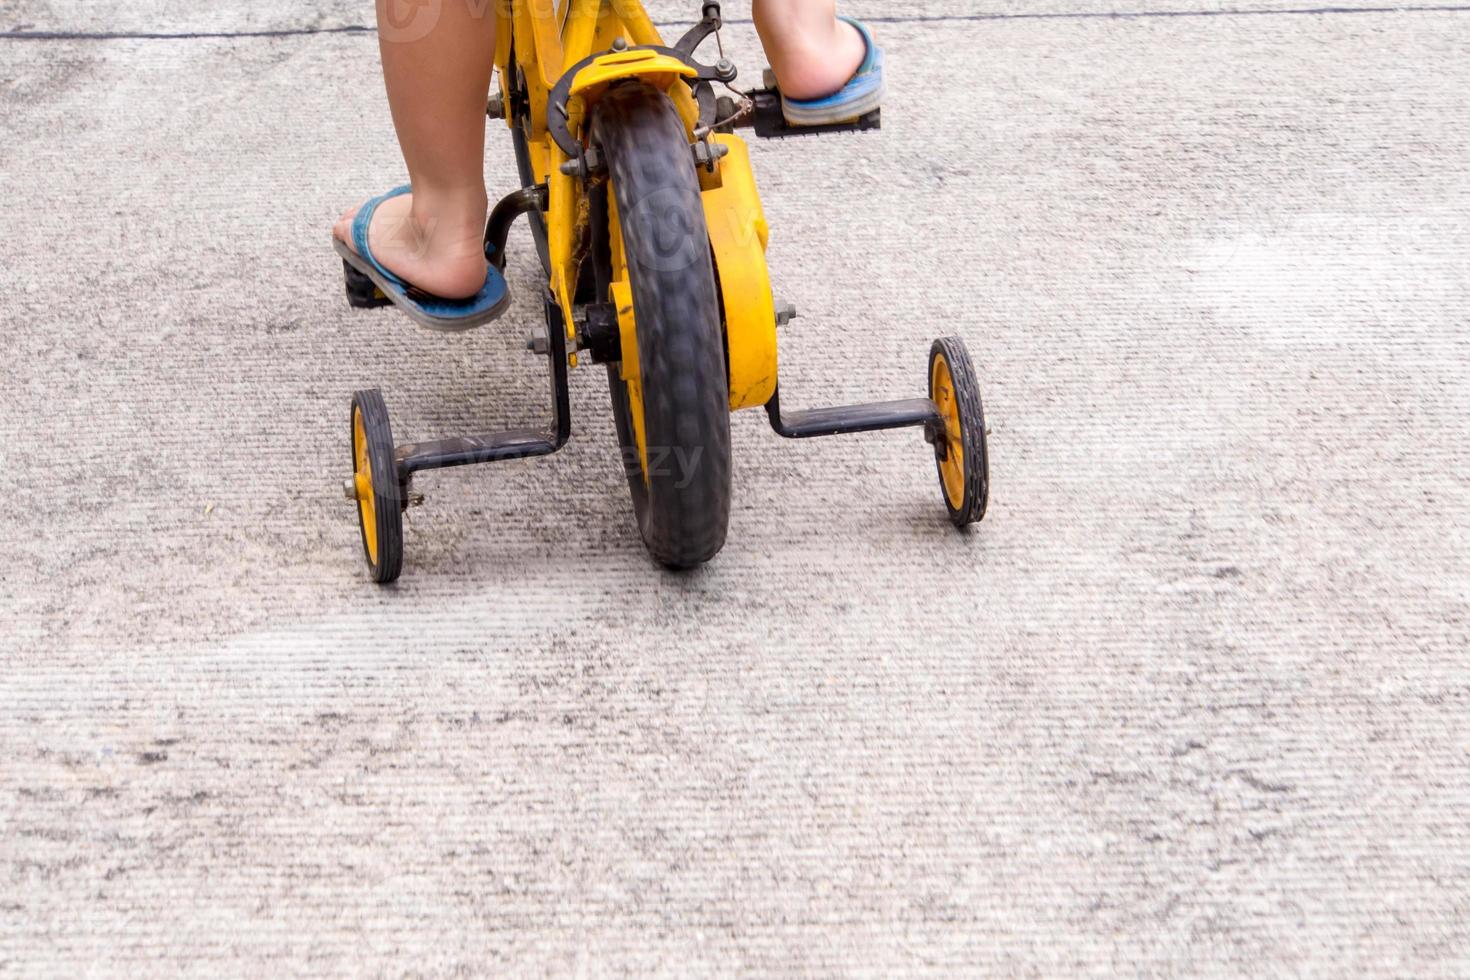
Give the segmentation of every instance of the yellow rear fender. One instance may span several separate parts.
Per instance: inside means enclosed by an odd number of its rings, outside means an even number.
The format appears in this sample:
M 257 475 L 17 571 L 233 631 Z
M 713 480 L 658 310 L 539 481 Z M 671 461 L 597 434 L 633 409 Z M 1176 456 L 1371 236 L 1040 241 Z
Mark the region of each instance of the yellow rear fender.
M 765 257 L 769 231 L 753 176 L 747 145 L 737 135 L 713 134 L 709 140 L 729 148 L 713 174 L 701 170 L 702 201 L 723 300 L 729 373 L 730 410 L 766 405 L 775 391 L 777 378 L 776 317 Z
M 552 292 L 561 306 L 570 341 L 575 341 L 575 324 L 572 297 L 576 275 L 575 243 L 579 240 L 577 229 L 580 200 L 576 179 L 560 172 L 563 164 L 574 159 L 572 151 L 580 152 L 582 135 L 593 105 L 611 83 L 636 77 L 667 93 L 690 131 L 698 121 L 698 108 L 684 80 L 697 77 L 698 70 L 673 56 L 653 50 L 635 48 L 621 51 L 611 51 L 587 59 L 559 82 L 549 97 L 557 112 L 549 113 L 548 139 L 543 142 L 548 154 L 547 166 L 550 201 L 546 216 Z
M 598 56 L 578 71 L 571 83 L 569 94 L 591 100 L 612 82 L 626 78 L 637 77 L 662 90 L 667 90 L 675 78 L 693 78 L 698 74 L 694 68 L 670 56 L 646 49 L 633 49 L 620 52 L 612 52 Z

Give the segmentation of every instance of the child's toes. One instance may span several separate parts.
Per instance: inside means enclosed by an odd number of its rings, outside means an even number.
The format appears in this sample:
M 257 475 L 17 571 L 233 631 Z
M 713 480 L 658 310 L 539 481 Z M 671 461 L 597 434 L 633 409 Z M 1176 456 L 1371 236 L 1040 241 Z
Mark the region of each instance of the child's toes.
M 357 211 L 355 207 L 343 215 L 336 221 L 333 227 L 333 237 L 351 246 L 352 240 L 352 225 Z

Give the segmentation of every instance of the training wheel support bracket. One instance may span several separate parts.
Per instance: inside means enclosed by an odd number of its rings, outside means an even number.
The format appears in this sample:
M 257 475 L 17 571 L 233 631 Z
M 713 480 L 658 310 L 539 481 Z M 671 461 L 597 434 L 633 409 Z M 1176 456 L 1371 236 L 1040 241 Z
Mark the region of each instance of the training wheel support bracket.
M 929 358 L 929 397 L 822 408 L 786 413 L 780 407 L 778 388 L 766 405 L 771 427 L 784 438 L 803 438 L 914 427 L 922 427 L 925 440 L 932 448 L 951 523 L 961 529 L 984 519 L 989 497 L 989 455 L 982 395 L 973 363 L 960 337 L 950 336 L 933 341 Z
M 406 485 L 413 474 L 420 471 L 550 455 L 560 450 L 570 438 L 571 424 L 566 333 L 559 307 L 548 290 L 544 297 L 548 341 L 545 354 L 549 361 L 552 419 L 549 429 L 524 429 L 506 430 L 479 436 L 458 436 L 423 442 L 401 444 L 394 448 L 399 480 Z
M 798 439 L 916 427 L 924 427 L 926 441 L 933 443 L 943 430 L 944 420 L 936 403 L 927 397 L 819 408 L 790 412 L 781 411 L 779 387 L 765 406 L 772 429 L 783 438 Z
M 560 307 L 547 289 L 542 296 L 547 327 L 545 345 L 535 350 L 549 359 L 552 421 L 548 429 L 514 429 L 477 436 L 455 436 L 424 442 L 406 443 L 395 447 L 394 454 L 400 483 L 406 486 L 415 472 L 505 460 L 550 455 L 560 450 L 570 438 L 571 424 L 566 331 Z M 488 220 L 484 245 L 486 258 L 498 268 L 504 269 L 508 234 L 517 217 L 546 208 L 547 189 L 545 184 L 537 184 L 509 193 L 495 206 Z

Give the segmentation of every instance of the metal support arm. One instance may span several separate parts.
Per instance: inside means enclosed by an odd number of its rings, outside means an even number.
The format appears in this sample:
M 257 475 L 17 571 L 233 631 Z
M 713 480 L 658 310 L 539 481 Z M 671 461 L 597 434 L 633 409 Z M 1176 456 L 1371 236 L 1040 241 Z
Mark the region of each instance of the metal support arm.
M 944 423 L 938 407 L 928 398 L 907 399 L 847 406 L 820 408 L 783 414 L 779 406 L 779 389 L 766 405 L 771 427 L 781 436 L 794 439 L 922 426 L 926 428 L 926 436 L 933 432 L 942 431 Z
M 552 422 L 549 430 L 509 430 L 482 436 L 451 437 L 427 442 L 402 444 L 396 448 L 395 453 L 400 481 L 405 482 L 414 472 L 488 462 L 554 454 L 566 444 L 571 432 L 566 334 L 559 306 L 552 299 L 548 290 L 544 298 L 549 340 L 547 355 L 549 361 L 552 402 Z
M 533 211 L 545 211 L 548 206 L 548 187 L 543 183 L 522 188 L 507 195 L 498 202 L 490 214 L 485 235 L 485 253 L 487 260 L 499 270 L 504 271 L 506 260 L 505 250 L 510 229 L 518 217 Z

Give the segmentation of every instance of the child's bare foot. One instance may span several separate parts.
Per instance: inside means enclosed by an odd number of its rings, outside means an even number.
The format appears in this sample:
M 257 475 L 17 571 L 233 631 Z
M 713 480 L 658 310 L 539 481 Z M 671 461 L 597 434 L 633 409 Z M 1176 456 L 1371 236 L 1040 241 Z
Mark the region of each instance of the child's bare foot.
M 825 98 L 841 90 L 852 78 L 864 61 L 867 54 L 867 46 L 861 33 L 852 24 L 839 20 L 834 22 L 832 34 L 826 37 L 797 35 L 779 45 L 767 44 L 781 93 L 790 99 L 809 100 Z
M 483 238 L 487 204 L 484 193 L 464 200 L 407 194 L 385 200 L 373 214 L 368 233 L 368 246 L 379 264 L 407 283 L 433 295 L 452 300 L 474 296 L 485 284 L 487 272 Z M 356 251 L 351 230 L 360 206 L 345 213 L 333 227 L 334 236 Z

